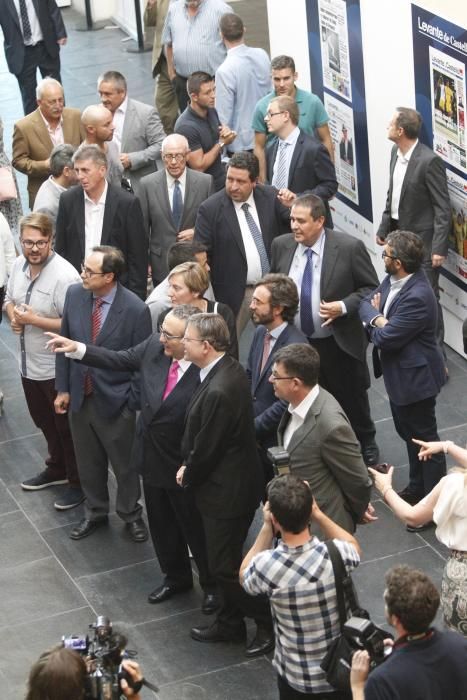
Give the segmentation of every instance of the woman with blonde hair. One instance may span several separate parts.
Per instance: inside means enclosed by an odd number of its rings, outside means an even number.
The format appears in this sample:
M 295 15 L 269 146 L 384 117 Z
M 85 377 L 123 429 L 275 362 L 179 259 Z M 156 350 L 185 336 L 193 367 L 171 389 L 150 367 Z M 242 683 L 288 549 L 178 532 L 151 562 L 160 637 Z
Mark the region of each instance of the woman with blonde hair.
M 410 505 L 399 496 L 392 486 L 393 466 L 386 475 L 369 468 L 377 489 L 381 494 L 385 502 L 399 519 L 407 524 L 408 529 L 413 532 L 423 529 L 433 520 L 436 524 L 436 535 L 438 540 L 450 549 L 450 554 L 444 569 L 441 593 L 441 604 L 445 626 L 467 636 L 467 450 L 456 445 L 451 441 L 429 442 L 413 439 L 413 442 L 420 446 L 419 459 L 425 461 L 434 454 L 442 452 L 452 457 L 459 465 L 454 468 L 416 505 Z
M 238 360 L 238 345 L 236 331 L 235 318 L 231 309 L 225 304 L 208 300 L 203 297 L 209 286 L 209 278 L 207 270 L 196 262 L 189 261 L 181 264 L 173 268 L 168 276 L 169 284 L 168 294 L 172 307 L 182 304 L 187 304 L 199 308 L 201 313 L 217 313 L 223 317 L 227 324 L 230 336 L 229 354 Z M 170 309 L 167 309 L 160 314 L 158 321 L 159 328 Z

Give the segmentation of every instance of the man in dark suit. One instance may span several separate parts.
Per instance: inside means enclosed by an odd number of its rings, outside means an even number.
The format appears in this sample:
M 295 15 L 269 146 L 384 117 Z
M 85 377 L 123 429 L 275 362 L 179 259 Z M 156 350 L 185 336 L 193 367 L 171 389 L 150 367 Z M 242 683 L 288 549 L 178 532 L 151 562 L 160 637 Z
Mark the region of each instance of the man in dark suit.
M 182 340 L 189 317 L 200 310 L 196 308 L 183 305 L 176 307 L 165 317 L 160 334 L 154 333 L 138 345 L 127 350 L 115 350 L 96 345 L 87 345 L 56 335 L 49 345 L 56 351 L 81 360 L 85 365 L 124 372 L 140 372 L 141 400 L 141 412 L 137 425 L 136 458 L 142 472 L 145 501 L 150 533 L 164 578 L 162 584 L 149 595 L 148 603 L 158 604 L 177 594 L 192 588 L 193 578 L 187 544 L 198 567 L 200 583 L 205 592 L 202 610 L 206 614 L 214 611 L 217 606 L 216 585 L 208 569 L 204 533 L 201 518 L 191 494 L 177 485 L 176 474 L 181 462 L 180 447 L 187 404 L 199 384 L 199 368 L 183 358 L 184 350 Z
M 288 96 L 280 96 L 270 102 L 265 118 L 269 133 L 278 136 L 266 153 L 268 181 L 279 191 L 278 198 L 286 206 L 290 207 L 298 194 L 311 193 L 321 198 L 326 206 L 326 227 L 332 229 L 332 219 L 328 202 L 335 194 L 338 187 L 334 165 L 327 149 L 322 143 L 307 134 L 298 127 L 300 112 L 296 100 Z
M 355 532 L 357 522 L 371 522 L 373 510 L 369 503 L 372 482 L 362 458 L 360 447 L 346 415 L 334 398 L 318 384 L 320 361 L 318 353 L 308 344 L 294 344 L 283 348 L 276 353 L 269 381 L 273 384 L 276 397 L 289 403 L 288 407 L 281 420 L 278 432 L 279 444 L 287 449 L 291 473 L 307 480 L 318 505 L 329 518 L 349 532 Z
M 440 268 L 446 258 L 448 249 L 448 238 L 451 228 L 451 205 L 448 191 L 445 166 L 441 158 L 418 140 L 422 122 L 421 115 L 414 109 L 398 107 L 388 127 L 388 138 L 395 143 L 391 151 L 390 170 L 390 178 L 386 204 L 377 234 L 378 245 L 383 245 L 389 233 L 396 230 L 412 231 L 422 238 L 424 245 L 424 254 L 423 267 L 438 301 L 438 318 L 437 337 L 441 347 L 444 339 L 444 327 L 442 311 L 439 301 L 439 280 Z
M 263 467 L 265 486 L 273 477 L 272 465 L 267 457 L 267 449 L 276 444 L 278 426 L 287 404 L 276 397 L 269 379 L 274 358 L 279 349 L 293 343 L 306 343 L 307 339 L 299 329 L 295 327 L 294 320 L 299 301 L 297 288 L 292 279 L 283 274 L 274 274 L 270 273 L 260 280 L 254 290 L 250 307 L 252 320 L 257 326 L 250 349 L 246 371 L 250 381 L 255 421 L 255 428 L 259 454 Z
M 211 280 L 216 300 L 229 305 L 237 318 L 237 335 L 239 338 L 250 317 L 249 307 L 254 286 L 261 277 L 269 272 L 269 259 L 272 240 L 289 228 L 289 211 L 277 200 L 277 192 L 273 187 L 257 184 L 259 169 L 258 159 L 250 152 L 238 152 L 232 157 L 227 170 L 226 187 L 208 199 L 200 207 L 195 225 L 195 239 L 206 246 L 211 270 Z
M 446 472 L 445 454 L 437 454 L 422 462 L 418 458 L 418 446 L 412 442 L 412 437 L 427 441 L 439 441 L 435 413 L 436 397 L 445 381 L 444 363 L 439 346 L 436 341 L 436 326 L 437 322 L 436 299 L 423 270 L 424 244 L 421 238 L 412 232 L 396 231 L 387 237 L 383 253 L 387 275 L 381 284 L 362 301 L 360 307 L 360 316 L 365 325 L 370 339 L 374 346 L 373 355 L 375 376 L 383 376 L 396 429 L 400 437 L 406 442 L 409 459 L 409 484 L 399 495 L 413 505 L 430 492 Z
M 24 114 L 28 114 L 36 109 L 36 76 L 38 67 L 43 77 L 48 76 L 61 82 L 60 71 L 60 47 L 66 44 L 67 36 L 61 13 L 55 0 L 33 0 L 29 2 L 22 0 L 1 0 L 0 5 L 0 24 L 3 32 L 5 55 L 9 71 L 17 78 L 22 97 Z
M 141 179 L 139 196 L 146 228 L 149 233 L 150 260 L 154 285 L 158 284 L 168 275 L 167 254 L 169 249 L 176 241 L 189 241 L 193 239 L 195 222 L 199 206 L 214 193 L 213 181 L 211 176 L 186 167 L 187 157 L 189 150 L 188 142 L 184 136 L 174 133 L 162 141 L 162 158 L 166 169 L 149 175 Z
M 326 209 L 321 199 L 311 194 L 297 198 L 291 210 L 291 233 L 280 237 L 273 242 L 271 258 L 271 271 L 287 273 L 296 283 L 300 293 L 300 307 L 295 322 L 319 353 L 321 362 L 320 385 L 332 394 L 345 411 L 361 445 L 366 466 L 373 466 L 378 462 L 379 454 L 375 441 L 375 427 L 371 417 L 367 391 L 370 381 L 366 360 L 367 339 L 358 315 L 359 301 L 379 284 L 377 276 L 363 242 L 350 235 L 336 232 L 324 228 Z
M 81 539 L 91 534 L 98 527 L 107 522 L 109 506 L 108 482 L 108 462 L 111 462 L 117 481 L 117 513 L 125 522 L 127 531 L 135 542 L 147 540 L 147 530 L 141 516 L 139 476 L 130 459 L 135 430 L 135 412 L 139 407 L 139 386 L 131 372 L 119 373 L 104 369 L 92 370 L 61 355 L 57 355 L 56 368 L 56 395 L 55 406 L 58 413 L 66 413 L 70 409 L 70 422 L 82 488 L 86 497 L 84 518 L 70 533 L 71 539 Z M 126 265 L 121 251 L 109 246 L 96 246 L 86 259 L 82 274 L 83 285 L 74 285 L 69 288 L 65 301 L 61 330 L 64 336 L 106 347 L 113 350 L 127 349 L 141 342 L 151 334 L 151 321 L 148 307 L 117 281 Z
M 120 249 L 125 257 L 126 269 L 119 281 L 142 299 L 146 299 L 148 248 L 141 207 L 136 197 L 118 187 L 108 185 L 106 180 L 107 162 L 105 154 L 95 145 L 81 147 L 75 154 L 73 160 L 78 179 L 80 184 L 69 189 L 61 195 L 57 217 L 55 250 L 80 270 L 84 259 L 95 245 L 111 245 Z
M 351 166 L 353 165 L 353 145 L 352 140 L 348 138 L 348 132 L 347 128 L 344 123 L 342 126 L 342 136 L 341 140 L 339 144 L 339 153 L 341 161 L 346 163 Z
M 260 498 L 262 477 L 257 454 L 250 391 L 247 378 L 241 365 L 225 353 L 229 343 L 228 328 L 223 318 L 217 314 L 198 314 L 189 320 L 184 336 L 185 358 L 200 367 L 200 384 L 188 405 L 185 431 L 182 443 L 183 460 L 177 476 L 177 482 L 193 492 L 203 520 L 210 569 L 223 595 L 223 603 L 214 623 L 208 627 L 194 627 L 190 635 L 199 642 L 243 641 L 246 637 L 245 616 L 254 618 L 258 627 L 256 635 L 246 652 L 247 657 L 252 658 L 270 651 L 274 644 L 270 612 L 267 601 L 249 597 L 240 586 L 238 577 L 242 556 L 242 548 Z

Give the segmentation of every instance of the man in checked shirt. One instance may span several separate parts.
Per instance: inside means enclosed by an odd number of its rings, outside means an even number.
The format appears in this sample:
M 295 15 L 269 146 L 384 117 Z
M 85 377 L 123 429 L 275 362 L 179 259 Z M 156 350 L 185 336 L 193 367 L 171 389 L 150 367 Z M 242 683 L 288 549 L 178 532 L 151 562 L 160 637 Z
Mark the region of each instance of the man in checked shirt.
M 317 505 L 307 482 L 292 474 L 278 476 L 270 482 L 268 489 L 268 501 L 263 509 L 264 523 L 253 546 L 245 557 L 240 569 L 240 580 L 246 592 L 252 595 L 266 594 L 270 598 L 276 642 L 273 664 L 278 674 L 279 700 L 298 700 L 305 698 L 324 700 L 347 700 L 350 696 L 335 690 L 327 682 L 320 664 L 334 639 L 339 635 L 340 629 L 333 569 L 326 545 L 310 532 L 309 523 L 319 526 L 325 540 L 333 539 L 348 573 L 357 566 L 360 560 L 360 548 L 356 539 L 324 514 Z M 272 549 L 274 534 L 281 534 L 277 548 Z

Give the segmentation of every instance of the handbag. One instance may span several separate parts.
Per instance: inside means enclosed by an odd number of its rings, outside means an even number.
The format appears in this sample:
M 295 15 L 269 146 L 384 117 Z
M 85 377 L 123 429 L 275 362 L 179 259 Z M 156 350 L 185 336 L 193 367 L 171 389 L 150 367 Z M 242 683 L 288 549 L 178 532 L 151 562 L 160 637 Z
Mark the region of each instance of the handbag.
M 18 195 L 13 175 L 10 168 L 6 166 L 0 166 L 0 202 L 9 200 L 13 199 L 17 199 Z

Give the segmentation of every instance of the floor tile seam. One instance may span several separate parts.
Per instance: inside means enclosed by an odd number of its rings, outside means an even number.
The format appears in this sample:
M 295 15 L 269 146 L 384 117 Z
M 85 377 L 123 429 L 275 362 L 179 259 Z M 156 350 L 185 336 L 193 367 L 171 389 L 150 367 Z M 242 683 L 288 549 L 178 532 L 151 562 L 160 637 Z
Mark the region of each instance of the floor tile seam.
M 173 618 L 179 618 L 183 616 L 195 613 L 200 612 L 200 607 L 198 604 L 196 607 L 184 609 L 167 614 L 162 617 L 156 617 L 138 622 L 131 622 L 132 626 L 136 628 L 141 628 L 148 624 L 163 622 L 170 620 Z M 205 616 L 207 621 L 209 621 L 209 616 Z M 188 629 L 187 632 L 188 635 Z
M 158 684 L 160 689 L 164 689 L 199 678 L 204 678 L 208 676 L 223 672 L 241 668 L 241 667 L 255 663 L 259 659 L 251 659 L 253 660 L 248 660 L 215 669 L 210 670 L 200 674 L 196 674 L 192 675 L 162 684 L 163 683 Z M 272 666 L 272 660 L 270 660 L 265 656 L 261 657 Z
M 455 430 L 467 427 L 467 423 L 463 423 L 454 426 L 450 426 L 445 428 L 439 429 L 438 427 L 438 433 L 446 433 L 446 432 Z
M 35 618 L 33 619 L 29 618 L 23 622 L 15 623 L 15 630 L 24 626 L 29 625 L 33 622 L 35 624 L 59 617 L 66 614 L 77 612 L 81 610 L 85 610 L 90 606 L 86 605 L 73 608 L 64 611 L 60 611 L 50 614 L 46 616 Z M 5 630 L 11 634 L 11 625 L 6 626 L 0 626 L 0 634 Z M 60 639 L 56 641 L 59 643 Z
M 424 544 L 419 546 L 406 549 L 399 550 L 395 552 L 379 557 L 367 560 L 361 560 L 359 566 L 360 567 L 369 564 L 382 561 L 393 557 L 398 556 L 422 549 L 423 549 L 429 546 L 428 543 L 423 540 Z
M 145 564 L 150 562 L 157 561 L 157 557 L 155 556 L 141 561 L 134 562 L 110 569 L 104 571 L 94 572 L 87 574 L 83 574 L 79 576 L 74 579 L 76 581 L 80 581 L 84 579 L 90 580 L 94 577 L 117 572 L 132 568 L 141 564 Z
M 17 509 L 9 511 L 2 513 L 0 513 L 0 518 L 11 515 L 17 513 L 21 513 L 22 515 L 22 511 L 18 508 Z
M 436 549 L 433 544 L 428 541 L 424 539 L 423 535 L 421 533 L 417 533 L 420 538 L 426 543 L 428 547 L 432 549 L 435 554 L 440 558 L 441 558 L 443 562 L 447 562 L 448 556 L 443 556 L 443 554 Z
M 52 553 L 38 558 L 31 561 L 23 561 L 10 566 L 7 564 L 3 563 L 2 568 L 2 572 L 11 572 L 21 568 L 36 564 L 39 562 L 44 561 L 55 558 L 55 557 Z
M 33 437 L 41 436 L 43 434 L 39 431 L 37 432 L 20 436 L 1 441 L 0 442 L 0 446 L 6 445 L 10 443 L 19 441 L 20 440 L 27 439 Z
M 18 355 L 16 351 L 12 350 L 6 342 L 0 337 L 0 345 L 2 345 L 13 358 L 17 360 L 18 359 Z

